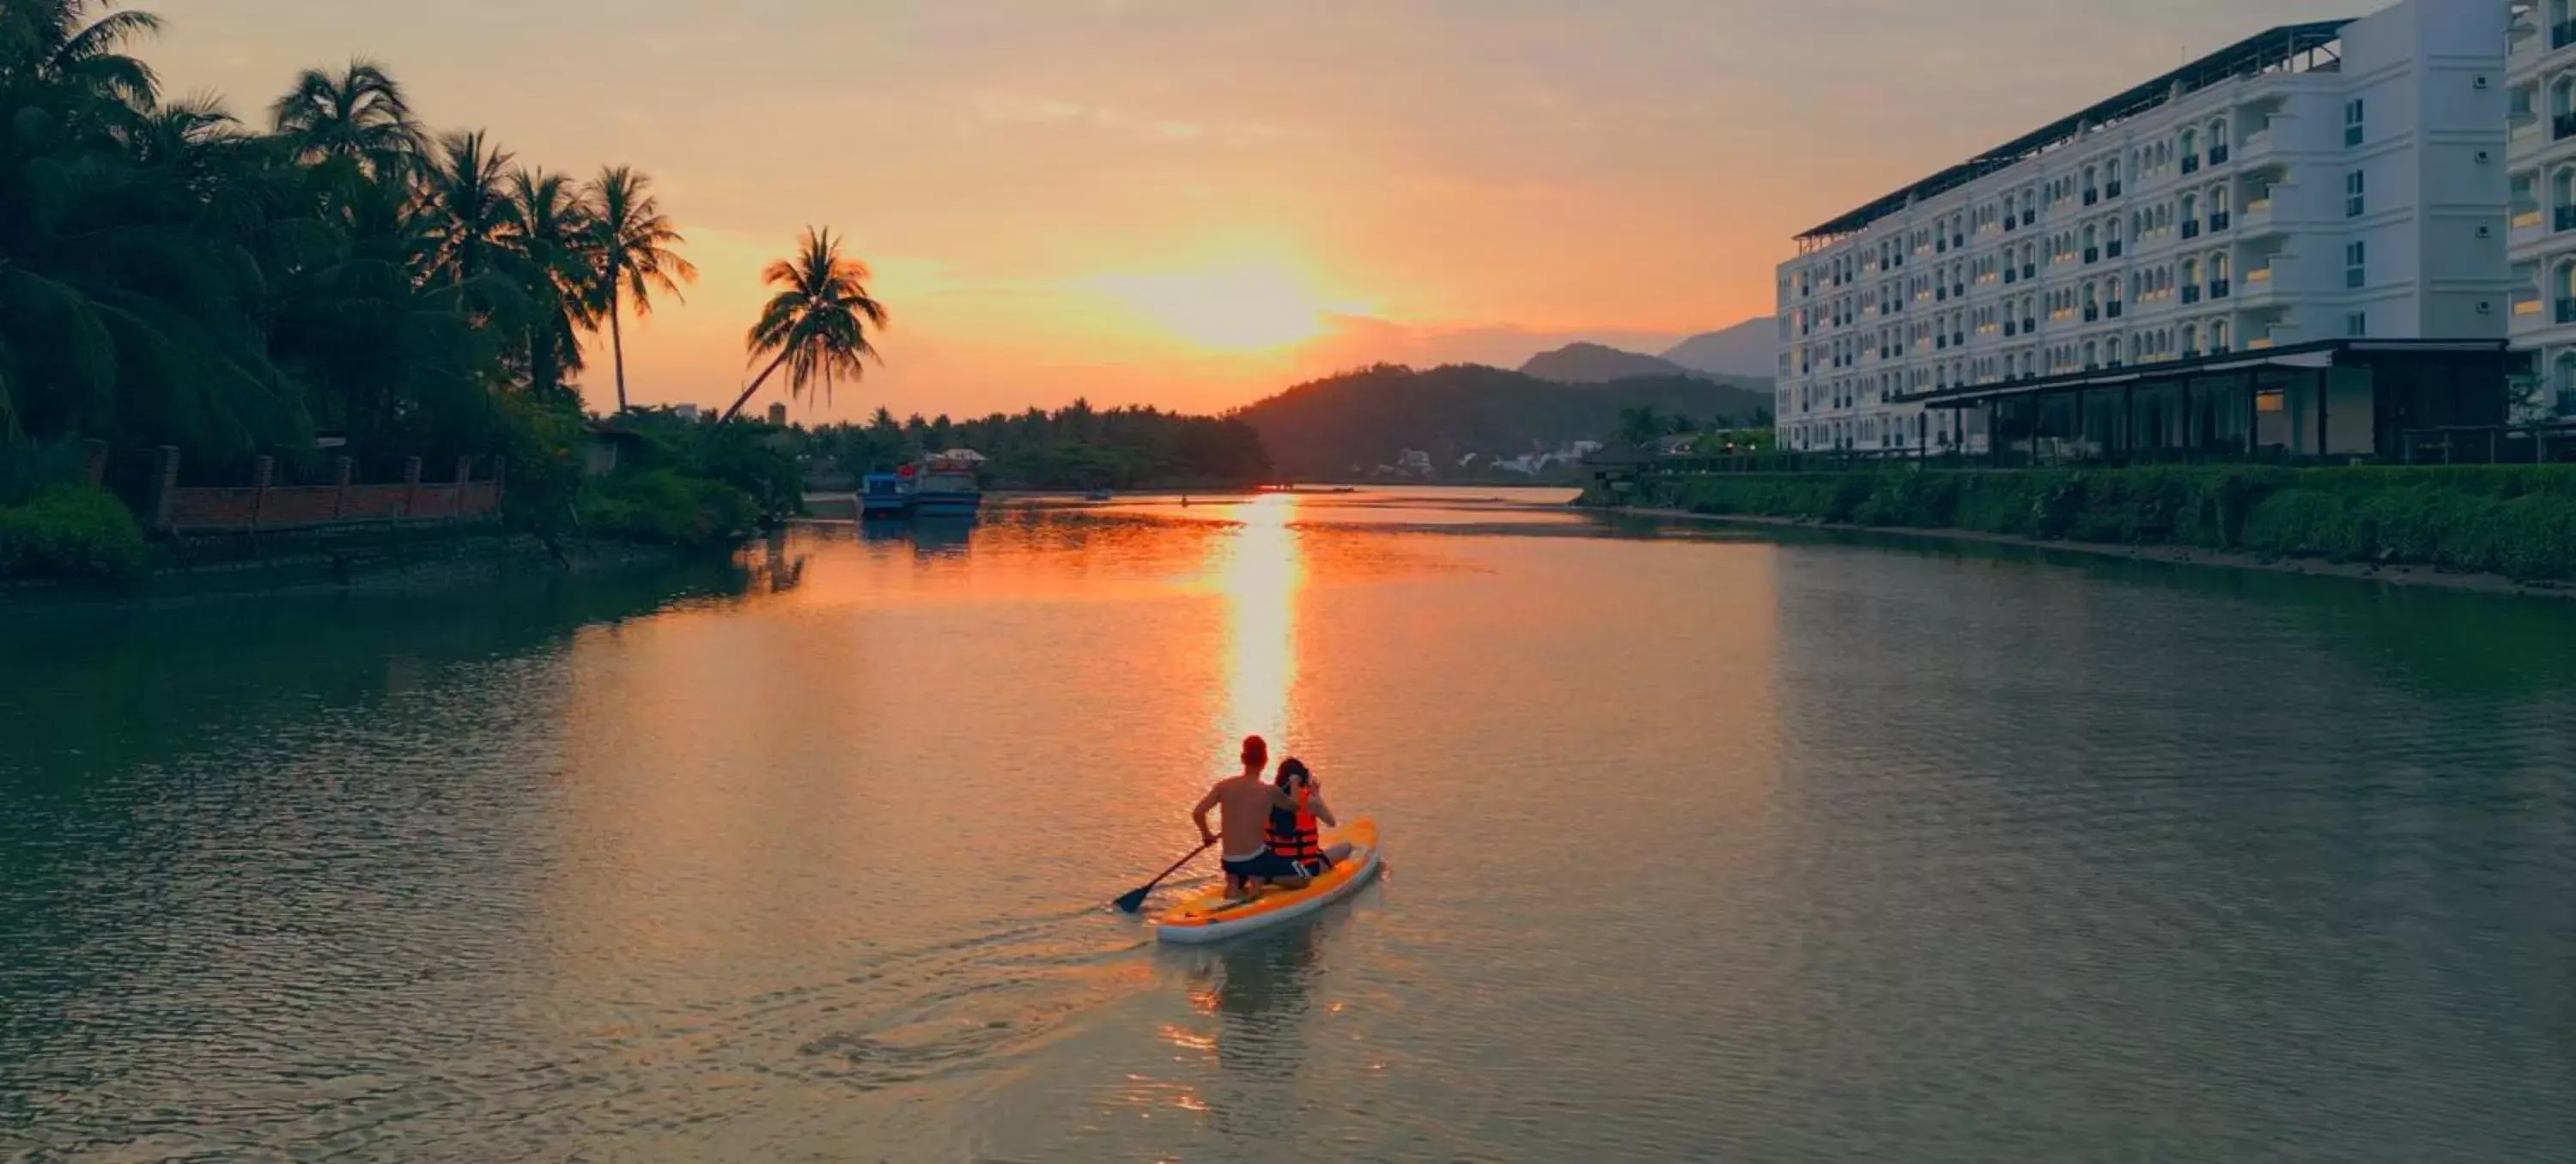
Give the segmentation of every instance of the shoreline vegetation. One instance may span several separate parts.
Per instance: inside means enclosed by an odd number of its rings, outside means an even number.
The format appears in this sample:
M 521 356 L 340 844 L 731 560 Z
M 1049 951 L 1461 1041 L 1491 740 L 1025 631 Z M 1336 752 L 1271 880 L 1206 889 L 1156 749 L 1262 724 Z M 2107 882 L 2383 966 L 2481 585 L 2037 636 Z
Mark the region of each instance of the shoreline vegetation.
M 2396 583 L 2565 596 L 2576 579 L 2576 466 L 2536 466 L 2291 468 L 2216 466 L 2073 469 L 1939 470 L 1646 475 L 1626 495 L 1588 488 L 1577 505 L 1644 515 L 1797 526 L 2024 546 L 2165 562 L 2344 576 Z
M 799 512 L 810 468 L 827 459 L 859 472 L 961 444 L 986 452 L 993 485 L 1085 489 L 1266 479 L 1270 466 L 1256 434 L 1236 421 L 1086 405 L 957 423 L 917 418 L 808 430 L 737 417 L 765 387 L 798 399 L 859 381 L 891 316 L 829 228 L 812 227 L 761 275 L 772 294 L 746 333 L 747 385 L 715 416 L 629 406 L 621 320 L 680 297 L 697 274 L 643 172 L 611 165 L 585 181 L 521 161 L 480 128 L 439 133 L 424 123 L 387 67 L 365 59 L 304 71 L 250 118 L 205 97 L 168 98 L 135 48 L 163 27 L 157 14 L 94 0 L 0 1 L 0 278 L 0 579 L 126 590 L 182 554 L 152 512 L 154 461 L 174 452 L 181 488 L 402 481 L 404 464 L 496 463 L 507 469 L 499 524 L 512 533 L 726 551 Z M 603 419 L 585 411 L 578 385 L 591 339 L 606 350 L 618 408 Z

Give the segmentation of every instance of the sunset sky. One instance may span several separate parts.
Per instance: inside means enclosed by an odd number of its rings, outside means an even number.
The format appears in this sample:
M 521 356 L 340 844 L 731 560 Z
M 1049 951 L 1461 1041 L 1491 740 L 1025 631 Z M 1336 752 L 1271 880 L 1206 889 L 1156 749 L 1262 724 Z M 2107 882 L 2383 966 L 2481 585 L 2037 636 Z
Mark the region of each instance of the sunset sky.
M 1800 228 L 2275 22 L 2357 15 L 2376 5 L 2317 0 L 1396 0 L 733 0 L 145 0 L 169 28 L 145 53 L 172 93 L 213 90 L 251 118 L 303 67 L 368 54 L 388 66 L 433 128 L 483 127 L 523 161 L 584 175 L 611 161 L 652 173 L 703 277 L 687 298 L 626 329 L 630 389 L 639 402 L 722 401 L 745 380 L 741 338 L 759 303 L 758 269 L 810 222 L 844 233 L 896 316 L 881 370 L 801 417 L 857 416 L 876 406 L 964 415 L 1072 400 L 1222 410 L 1307 377 L 1370 361 L 1508 363 L 1576 337 L 1647 349 L 1770 311 L 1770 272 Z M 611 398 L 603 353 L 584 380 L 593 405 Z

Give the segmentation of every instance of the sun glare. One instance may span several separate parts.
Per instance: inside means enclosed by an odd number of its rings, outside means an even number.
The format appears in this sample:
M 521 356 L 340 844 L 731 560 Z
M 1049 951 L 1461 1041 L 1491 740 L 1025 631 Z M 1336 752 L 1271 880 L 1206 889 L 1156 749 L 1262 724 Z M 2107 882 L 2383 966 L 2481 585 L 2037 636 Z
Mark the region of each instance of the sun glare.
M 1252 353 L 1292 346 L 1320 337 L 1328 328 L 1328 313 L 1355 309 L 1327 302 L 1308 279 L 1281 265 L 1248 264 L 1190 271 L 1106 275 L 1092 281 L 1094 286 L 1162 332 L 1200 348 L 1229 353 Z

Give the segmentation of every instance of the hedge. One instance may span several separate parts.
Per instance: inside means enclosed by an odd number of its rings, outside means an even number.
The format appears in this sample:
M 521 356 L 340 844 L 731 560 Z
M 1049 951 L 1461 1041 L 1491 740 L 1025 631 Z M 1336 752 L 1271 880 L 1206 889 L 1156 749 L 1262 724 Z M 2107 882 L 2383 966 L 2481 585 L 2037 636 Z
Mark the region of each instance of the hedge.
M 1961 471 L 1894 469 L 1875 472 L 1675 475 L 1642 480 L 1637 503 L 1702 513 L 1764 516 L 1878 527 L 1952 529 L 2044 539 L 2143 545 L 2182 545 L 2292 557 L 2412 564 L 2502 575 L 2523 581 L 2576 579 L 2576 466 L 2270 468 L 2249 466 Z

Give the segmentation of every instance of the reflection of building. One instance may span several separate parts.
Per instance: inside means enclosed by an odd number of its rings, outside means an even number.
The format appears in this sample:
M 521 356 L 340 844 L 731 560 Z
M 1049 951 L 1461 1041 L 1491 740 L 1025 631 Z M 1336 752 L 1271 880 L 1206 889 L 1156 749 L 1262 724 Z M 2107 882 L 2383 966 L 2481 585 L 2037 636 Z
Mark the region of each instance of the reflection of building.
M 2278 27 L 2144 83 L 1820 225 L 1800 237 L 1800 256 L 1779 268 L 1777 425 L 1783 448 L 1984 450 L 1990 434 L 2033 452 L 2048 444 L 2113 453 L 2173 449 L 2243 452 L 2265 441 L 2262 401 L 2286 400 L 2280 452 L 2390 452 L 2400 429 L 2500 420 L 2511 283 L 2505 254 L 2506 120 L 2503 5 L 2465 0 L 2407 0 L 2367 18 Z M 2150 382 L 2152 403 L 2139 412 L 2129 388 Z
M 2515 279 L 2510 332 L 2516 348 L 2530 352 L 2541 380 L 2527 402 L 2534 412 L 2576 418 L 2576 8 L 2567 0 L 2518 0 L 2512 3 L 2507 66 L 2510 192 L 2508 244 Z

